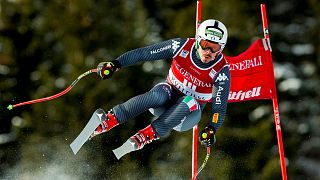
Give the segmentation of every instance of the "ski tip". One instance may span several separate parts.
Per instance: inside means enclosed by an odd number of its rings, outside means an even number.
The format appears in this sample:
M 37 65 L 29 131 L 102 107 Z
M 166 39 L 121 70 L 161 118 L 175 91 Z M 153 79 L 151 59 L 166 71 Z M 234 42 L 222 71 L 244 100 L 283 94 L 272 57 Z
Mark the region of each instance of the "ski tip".
M 129 152 L 124 152 L 120 150 L 119 149 L 119 148 L 116 149 L 114 149 L 113 152 L 115 156 L 117 159 L 118 160 L 120 160 L 122 156 L 123 156 Z
M 13 108 L 13 105 L 8 105 L 7 109 L 10 110 L 14 109 Z
M 114 149 L 113 152 L 117 159 L 117 160 L 121 160 L 119 159 L 127 153 L 125 153 L 118 150 L 120 149 Z
M 123 156 L 133 151 L 136 151 L 137 149 L 135 143 L 129 138 L 124 144 L 116 149 L 113 150 L 114 155 L 115 155 L 118 160 Z
M 74 154 L 75 156 L 79 150 L 79 148 L 77 148 L 72 144 L 70 144 L 70 147 L 72 151 Z

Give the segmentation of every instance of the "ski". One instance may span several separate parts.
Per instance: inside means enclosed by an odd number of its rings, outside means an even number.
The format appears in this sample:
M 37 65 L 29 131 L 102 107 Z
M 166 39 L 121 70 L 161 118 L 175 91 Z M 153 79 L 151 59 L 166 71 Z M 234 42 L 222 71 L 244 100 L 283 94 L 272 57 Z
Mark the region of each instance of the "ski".
M 139 148 L 138 147 L 136 143 L 133 139 L 129 138 L 124 144 L 116 149 L 113 150 L 114 155 L 115 155 L 118 160 L 123 156 L 133 151 L 135 151 Z
M 80 149 L 90 137 L 94 131 L 103 120 L 104 119 L 106 119 L 106 114 L 103 110 L 99 108 L 93 114 L 89 121 L 86 125 L 85 127 L 77 137 L 70 145 L 70 147 L 75 155 L 76 154 Z

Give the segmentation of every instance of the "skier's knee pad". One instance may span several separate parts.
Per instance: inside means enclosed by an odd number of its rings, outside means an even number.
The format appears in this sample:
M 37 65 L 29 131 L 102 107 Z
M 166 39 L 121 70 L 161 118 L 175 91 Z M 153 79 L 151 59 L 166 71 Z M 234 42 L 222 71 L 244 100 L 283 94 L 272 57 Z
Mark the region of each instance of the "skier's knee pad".
M 182 101 L 184 103 L 187 105 L 190 111 L 191 112 L 195 110 L 196 110 L 200 109 L 200 105 L 199 104 L 193 97 L 189 96 L 185 96 Z

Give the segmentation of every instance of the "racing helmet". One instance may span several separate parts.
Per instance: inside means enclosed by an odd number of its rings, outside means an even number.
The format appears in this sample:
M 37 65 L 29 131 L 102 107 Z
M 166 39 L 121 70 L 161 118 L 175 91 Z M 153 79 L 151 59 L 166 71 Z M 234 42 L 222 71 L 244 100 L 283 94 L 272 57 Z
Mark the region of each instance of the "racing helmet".
M 197 48 L 199 47 L 199 43 L 201 39 L 202 39 L 214 42 L 219 44 L 221 47 L 220 51 L 222 51 L 224 48 L 227 42 L 228 33 L 227 30 L 226 26 L 221 22 L 217 20 L 212 19 L 208 19 L 208 20 L 203 21 L 200 25 L 197 30 L 196 38 L 196 42 Z

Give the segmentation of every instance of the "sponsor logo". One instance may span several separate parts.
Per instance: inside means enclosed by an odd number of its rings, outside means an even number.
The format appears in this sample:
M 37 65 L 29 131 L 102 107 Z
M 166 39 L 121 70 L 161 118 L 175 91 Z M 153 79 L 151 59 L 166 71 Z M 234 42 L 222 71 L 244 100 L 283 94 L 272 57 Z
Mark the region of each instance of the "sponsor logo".
M 173 53 L 174 54 L 176 50 L 180 47 L 180 42 L 173 40 L 172 41 L 172 49 L 174 50 Z
M 185 79 L 184 78 L 183 84 L 189 88 L 195 91 L 196 90 L 196 86 L 190 82 L 189 82 Z
M 242 61 L 237 63 L 231 64 L 229 64 L 229 69 L 230 71 L 235 70 L 244 70 L 260 66 L 263 66 L 262 59 L 262 57 L 260 56 L 256 57 L 255 57 L 251 59 L 245 60 Z
M 213 78 L 214 78 L 214 77 L 217 72 L 213 69 L 212 69 L 209 74 L 210 77 Z
M 223 31 L 220 29 L 215 28 L 215 26 L 207 26 L 205 30 L 205 35 L 207 36 L 211 36 L 212 39 L 215 39 L 216 36 L 220 41 L 223 37 Z M 216 31 L 218 30 L 221 32 Z
M 223 91 L 223 87 L 219 86 L 218 89 L 215 99 L 215 104 L 220 105 L 222 101 L 221 100 L 221 92 Z
M 212 118 L 212 122 L 215 123 L 219 122 L 218 121 L 219 115 L 219 113 L 214 113 Z
M 244 92 L 242 91 L 234 92 L 230 91 L 229 94 L 229 100 L 242 100 L 251 98 L 260 96 L 261 87 L 255 87 L 251 90 L 245 91 Z
M 149 52 L 152 54 L 156 54 L 163 51 L 167 50 L 171 48 L 171 45 L 167 45 L 167 46 L 159 48 L 160 49 L 153 50 Z
M 202 73 L 200 72 L 195 68 L 191 66 L 190 65 L 190 69 L 191 69 L 199 75 Z
M 183 49 L 180 53 L 179 56 L 185 58 L 186 58 L 189 53 L 189 51 Z
M 211 98 L 204 96 L 202 94 L 194 92 L 194 91 L 188 88 L 186 88 L 186 86 L 178 81 L 177 79 L 171 79 L 171 83 L 181 92 L 186 95 L 190 96 L 196 99 L 203 100 L 208 100 L 208 98 L 211 99 Z
M 200 80 L 194 76 L 186 70 L 183 68 L 178 65 L 180 64 L 176 64 L 176 67 L 179 72 L 182 76 L 184 76 L 185 79 L 190 82 L 196 86 L 203 87 L 212 87 L 212 83 L 206 83 Z
M 200 100 L 207 101 L 211 100 L 212 96 L 212 93 L 204 93 L 196 92 L 194 89 L 197 87 L 193 84 L 188 82 L 189 81 L 184 80 L 183 84 L 182 82 L 181 82 L 173 75 L 171 69 L 169 73 L 169 78 L 170 84 L 171 84 L 176 87 L 179 91 L 186 95 L 188 95 L 196 99 Z
M 104 121 L 102 119 L 102 116 L 105 114 L 101 113 L 96 113 L 100 121 Z
M 215 82 L 219 82 L 229 80 L 227 76 L 226 77 L 225 73 L 220 73 L 216 79 Z
M 279 110 L 277 106 L 274 110 L 274 114 L 276 115 L 274 115 L 276 126 L 276 130 L 281 130 L 280 121 L 280 119 Z
M 163 88 L 162 89 L 166 91 L 169 96 L 169 99 L 171 99 L 172 95 L 171 91 L 172 93 L 171 89 L 172 88 L 170 88 L 166 85 L 161 87 Z

